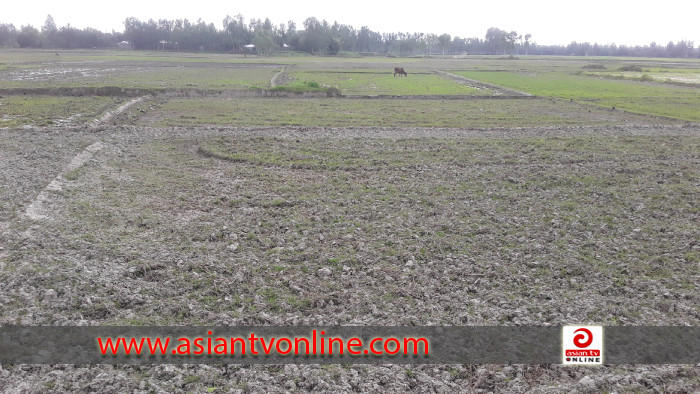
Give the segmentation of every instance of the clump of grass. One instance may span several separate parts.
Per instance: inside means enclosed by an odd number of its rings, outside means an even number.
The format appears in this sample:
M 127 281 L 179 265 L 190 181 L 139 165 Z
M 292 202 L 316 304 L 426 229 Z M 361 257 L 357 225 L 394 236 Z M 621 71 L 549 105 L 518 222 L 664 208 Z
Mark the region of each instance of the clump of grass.
M 326 86 L 322 86 L 318 83 L 314 81 L 304 81 L 303 85 L 281 86 L 277 86 L 269 90 L 276 91 L 289 91 L 298 93 L 311 92 L 325 92 L 331 96 L 334 95 L 341 95 L 338 89 Z
M 621 71 L 640 72 L 642 72 L 643 71 L 640 65 L 627 65 L 625 66 L 621 67 L 620 66 L 619 71 Z
M 587 64 L 589 65 L 585 65 L 581 68 L 586 69 L 592 69 L 599 70 L 606 69 L 606 67 L 604 65 L 600 64 Z

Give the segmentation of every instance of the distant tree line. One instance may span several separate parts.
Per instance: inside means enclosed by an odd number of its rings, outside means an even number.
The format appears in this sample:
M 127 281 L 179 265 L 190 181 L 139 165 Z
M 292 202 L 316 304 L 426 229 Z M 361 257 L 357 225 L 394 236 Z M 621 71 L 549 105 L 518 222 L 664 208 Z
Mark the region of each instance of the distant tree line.
M 68 25 L 58 28 L 54 22 L 53 18 L 49 15 L 40 31 L 31 25 L 23 26 L 17 30 L 14 25 L 0 23 L 0 46 L 5 47 L 38 48 L 62 48 L 66 49 L 85 48 L 105 48 L 114 47 L 120 38 L 119 33 L 104 33 L 92 28 L 78 29 Z
M 104 33 L 92 28 L 78 29 L 69 25 L 58 28 L 50 14 L 41 30 L 29 25 L 17 29 L 13 24 L 0 24 L 0 46 L 28 48 L 113 48 L 124 42 L 129 42 L 129 47 L 140 50 L 168 50 L 222 52 L 254 52 L 263 55 L 282 50 L 305 51 L 314 54 L 336 55 L 341 52 L 375 53 L 397 55 L 448 55 L 471 54 L 494 55 L 543 55 L 669 57 L 679 58 L 700 57 L 700 51 L 692 41 L 670 42 L 664 45 L 655 43 L 646 46 L 604 45 L 573 42 L 567 45 L 540 45 L 532 41 L 531 35 L 493 28 L 488 29 L 484 37 L 463 38 L 456 36 L 419 33 L 379 33 L 364 26 L 358 30 L 351 26 L 310 17 L 305 20 L 301 29 L 292 21 L 275 25 L 268 19 L 252 19 L 247 22 L 241 14 L 232 17 L 227 15 L 220 28 L 200 20 L 193 22 L 186 19 L 169 20 L 165 19 L 142 21 L 132 16 L 124 20 L 124 32 Z

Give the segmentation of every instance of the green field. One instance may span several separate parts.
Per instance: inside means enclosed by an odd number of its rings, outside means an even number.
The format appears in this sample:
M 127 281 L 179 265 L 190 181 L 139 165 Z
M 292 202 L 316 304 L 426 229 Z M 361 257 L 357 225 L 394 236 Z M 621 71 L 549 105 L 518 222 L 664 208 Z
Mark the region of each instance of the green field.
M 72 97 L 50 96 L 9 96 L 0 99 L 0 127 L 13 128 L 28 125 L 44 126 L 49 125 L 79 125 L 90 121 L 121 103 L 124 99 L 109 97 Z
M 689 121 L 700 121 L 700 88 L 693 86 L 680 86 L 676 84 L 664 84 L 659 82 L 612 78 L 617 72 L 608 73 L 584 74 L 570 70 L 562 71 L 542 70 L 531 68 L 518 71 L 454 71 L 455 74 L 500 86 L 506 87 L 539 96 L 557 98 L 592 104 L 603 107 L 621 109 L 635 113 L 654 115 Z M 700 75 L 696 69 L 696 73 L 688 72 L 690 76 Z
M 443 77 L 427 73 L 411 74 L 407 77 L 397 75 L 395 78 L 392 69 L 381 70 L 346 72 L 312 71 L 299 71 L 290 73 L 294 81 L 288 85 L 292 87 L 302 87 L 306 83 L 313 81 L 321 85 L 338 89 L 344 95 L 367 95 L 371 96 L 384 95 L 491 95 L 492 91 L 485 89 L 478 89 L 469 86 L 458 84 Z
M 520 59 L 507 59 L 496 57 L 436 58 L 415 58 L 407 59 L 372 57 L 339 58 L 308 56 L 257 57 L 223 54 L 194 54 L 159 52 L 113 51 L 58 51 L 35 51 L 1 50 L 0 55 L 0 90 L 16 88 L 28 89 L 91 88 L 114 86 L 120 89 L 140 89 L 157 92 L 175 92 L 183 90 L 208 91 L 235 91 L 270 88 L 272 77 L 284 71 L 277 84 L 280 90 L 303 91 L 335 89 L 343 95 L 376 96 L 490 96 L 498 93 L 487 85 L 475 86 L 467 82 L 456 81 L 437 73 L 444 71 L 498 87 L 504 87 L 542 97 L 569 100 L 588 105 L 686 121 L 700 121 L 700 86 L 700 60 L 555 57 L 524 57 Z M 426 108 L 426 103 L 420 103 L 421 111 L 414 114 L 422 124 L 461 127 L 470 125 L 462 120 L 471 116 L 472 109 L 485 112 L 489 119 L 499 118 L 491 115 L 511 108 L 494 101 L 478 107 L 470 103 L 465 104 L 465 113 L 454 114 L 455 107 L 452 103 L 440 104 L 445 110 Z M 523 125 L 533 125 L 532 118 L 541 118 L 545 124 L 576 124 L 576 120 L 552 121 L 562 116 L 554 109 L 543 115 L 540 104 L 532 101 L 534 116 L 523 116 Z M 296 111 L 297 117 L 285 121 L 277 114 L 270 114 L 273 124 L 304 124 L 304 111 Z M 405 113 L 409 110 L 396 110 L 394 105 L 379 105 L 377 112 Z M 393 77 L 393 66 L 404 66 L 409 73 L 409 77 Z M 307 120 L 311 126 L 333 123 L 318 120 L 313 108 Z M 424 113 L 433 113 L 437 116 L 450 119 L 425 121 Z M 194 114 L 181 115 L 199 117 L 200 106 L 193 102 L 191 110 Z M 511 116 L 500 116 L 504 127 L 512 127 Z M 513 105 L 517 108 L 512 113 L 521 116 L 526 105 Z M 351 103 L 347 112 L 350 117 L 357 112 L 357 105 Z M 378 124 L 401 124 L 388 118 Z M 219 121 L 235 121 L 236 117 L 223 116 Z M 178 108 L 186 112 L 183 102 L 177 102 Z M 368 122 L 360 120 L 359 124 L 366 125 L 377 120 L 373 119 Z M 320 88 L 309 88 L 311 82 L 318 84 Z M 246 110 L 252 110 L 250 105 L 240 104 Z M 622 71 L 631 67 L 642 71 Z M 342 111 L 337 120 L 344 122 Z M 257 125 L 265 119 L 249 122 Z M 252 120 L 258 118 L 253 108 Z M 271 108 L 282 106 L 274 103 Z
M 1 50 L 0 55 L 0 89 L 35 89 L 43 98 L 20 101 L 12 92 L 0 109 L 0 128 L 31 124 L 44 125 L 70 117 L 84 120 L 104 110 L 109 100 L 82 97 L 68 98 L 66 89 L 89 89 L 80 94 L 89 96 L 106 87 L 123 96 L 128 89 L 141 89 L 139 94 L 156 93 L 161 97 L 131 109 L 129 123 L 162 126 L 187 125 L 223 125 L 360 126 L 481 127 L 485 128 L 663 123 L 700 121 L 700 88 L 691 82 L 700 75 L 700 61 L 693 60 L 524 57 L 520 60 L 494 57 L 437 58 L 414 58 L 408 59 L 369 57 L 342 58 L 306 56 L 266 57 L 243 57 L 239 55 L 120 51 L 58 51 L 33 51 Z M 322 92 L 330 89 L 343 95 L 413 98 L 409 100 L 310 98 L 293 93 Z M 290 98 L 262 98 L 255 94 L 240 93 L 256 89 L 268 89 L 275 84 L 280 92 L 291 94 Z M 490 99 L 503 94 L 498 87 L 529 93 L 540 99 Z M 406 67 L 408 77 L 393 77 L 393 66 Z M 476 82 L 452 79 L 443 72 L 459 75 Z M 69 102 L 84 103 L 85 110 L 71 109 Z M 198 98 L 184 98 L 182 92 L 198 92 Z M 620 71 L 631 66 L 640 67 L 641 72 Z M 210 93 L 224 94 L 211 98 Z

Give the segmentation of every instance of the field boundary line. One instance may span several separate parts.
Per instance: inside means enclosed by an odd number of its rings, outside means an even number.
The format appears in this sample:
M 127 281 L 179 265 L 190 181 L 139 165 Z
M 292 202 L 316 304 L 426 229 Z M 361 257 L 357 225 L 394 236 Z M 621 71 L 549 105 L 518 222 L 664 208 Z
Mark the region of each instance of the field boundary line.
M 32 220 L 47 220 L 51 218 L 46 214 L 43 204 L 51 199 L 53 192 L 61 192 L 67 184 L 66 174 L 76 170 L 82 166 L 94 156 L 94 154 L 106 147 L 103 143 L 98 141 L 85 148 L 83 151 L 76 155 L 60 174 L 55 177 L 39 194 L 25 210 L 25 215 Z
M 461 83 L 466 83 L 480 87 L 490 89 L 494 91 L 498 95 L 503 95 L 503 94 L 516 97 L 537 97 L 533 95 L 528 93 L 527 93 L 507 88 L 495 85 L 472 79 L 461 76 L 444 71 L 436 70 L 437 73 Z
M 530 99 L 534 100 L 542 98 L 537 96 L 509 95 L 345 95 L 339 98 L 354 99 L 379 99 L 412 100 L 501 100 L 512 99 L 525 100 Z

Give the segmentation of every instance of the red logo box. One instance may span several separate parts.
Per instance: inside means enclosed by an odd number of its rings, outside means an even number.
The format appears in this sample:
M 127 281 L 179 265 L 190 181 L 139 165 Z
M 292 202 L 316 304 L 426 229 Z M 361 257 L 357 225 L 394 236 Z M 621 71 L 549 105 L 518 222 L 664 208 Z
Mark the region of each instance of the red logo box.
M 565 326 L 562 330 L 562 363 L 566 365 L 602 365 L 603 361 L 603 326 Z

